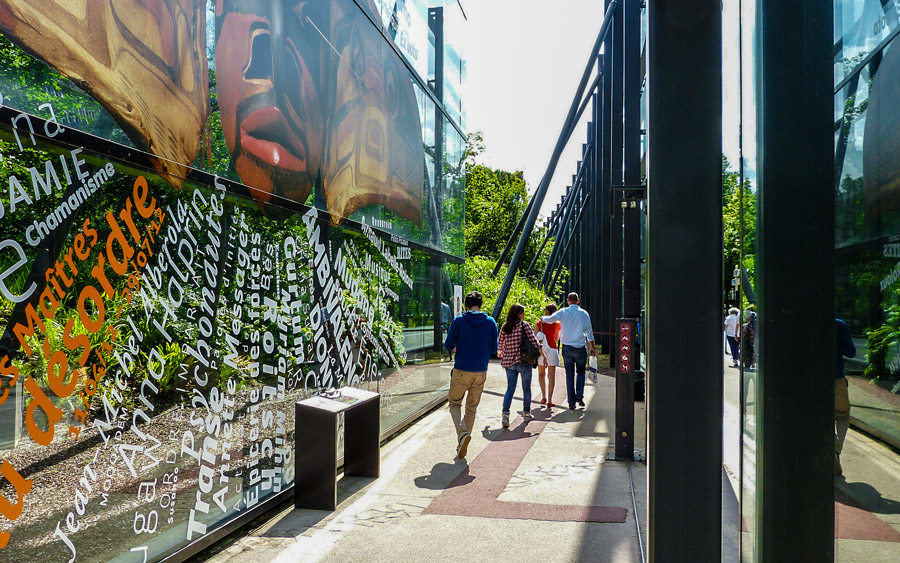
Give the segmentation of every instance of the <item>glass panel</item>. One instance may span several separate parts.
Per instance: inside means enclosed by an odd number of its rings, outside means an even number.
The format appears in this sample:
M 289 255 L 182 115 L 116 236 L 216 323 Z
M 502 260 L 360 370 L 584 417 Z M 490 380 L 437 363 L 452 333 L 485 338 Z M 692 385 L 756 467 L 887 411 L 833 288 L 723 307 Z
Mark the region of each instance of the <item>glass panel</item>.
M 738 361 L 740 374 L 731 392 L 740 414 L 740 549 L 742 561 L 756 561 L 758 537 L 756 532 L 757 474 L 757 410 L 760 373 L 756 364 L 759 321 L 756 310 L 756 263 L 757 137 L 756 92 L 759 86 L 755 62 L 760 59 L 756 48 L 757 20 L 755 2 L 742 2 L 740 17 L 740 131 L 740 155 L 733 177 L 736 189 L 731 193 L 730 213 L 737 214 L 739 229 L 736 260 L 726 256 L 725 267 L 730 269 L 735 298 L 733 304 L 738 318 L 737 339 Z M 739 395 L 733 394 L 739 388 Z
M 294 483 L 294 403 L 326 388 L 348 385 L 380 392 L 383 431 L 446 394 L 449 368 L 441 343 L 466 274 L 462 262 L 465 180 L 462 159 L 464 142 L 420 88 L 372 23 L 352 0 L 306 5 L 302 11 L 285 9 L 281 36 L 263 16 L 268 2 L 200 2 L 195 21 L 209 24 L 183 33 L 176 45 L 194 45 L 178 72 L 162 72 L 171 61 L 166 29 L 137 46 L 133 37 L 98 28 L 130 54 L 154 53 L 138 78 L 127 68 L 109 74 L 85 58 L 64 67 L 21 26 L 14 40 L 39 55 L 36 59 L 0 36 L 0 328 L 0 550 L 3 560 L 158 560 L 215 531 Z M 122 93 L 149 75 L 166 83 L 166 112 L 159 112 L 158 85 Z M 364 47 L 368 90 L 347 77 L 362 69 L 345 56 Z M 76 29 L 42 34 L 47 45 L 79 36 Z M 41 21 L 25 9 L 14 16 L 45 26 L 54 14 Z M 323 35 L 331 37 L 334 50 L 321 51 Z M 351 103 L 350 112 L 331 111 L 341 102 Z M 136 13 L 116 19 L 127 29 Z M 146 17 L 163 17 L 166 7 Z
M 356 0 L 304 3 L 302 11 L 288 1 L 272 27 L 267 2 L 227 0 L 194 3 L 189 25 L 171 27 L 185 18 L 166 7 L 127 17 L 117 12 L 116 4 L 104 4 L 102 21 L 120 21 L 121 25 L 89 30 L 102 35 L 135 63 L 119 67 L 106 62 L 107 53 L 79 39 L 89 32 L 62 10 L 41 14 L 26 9 L 12 17 L 18 25 L 0 40 L 0 105 L 27 112 L 151 154 L 152 169 L 177 185 L 189 175 L 189 166 L 246 184 L 250 196 L 264 204 L 273 198 L 316 205 L 332 214 L 335 224 L 366 210 L 375 218 L 386 212 L 382 230 L 427 245 L 438 245 L 426 222 L 423 146 L 434 146 L 433 136 L 421 137 L 422 122 L 435 117 L 422 113 L 420 87 L 377 24 L 386 17 L 391 38 L 421 76 L 427 76 L 430 32 L 424 3 L 394 3 Z M 459 120 L 462 60 L 452 46 L 447 46 L 448 105 Z M 130 31 L 144 17 L 154 21 L 161 31 L 156 37 Z M 72 43 L 83 47 L 76 58 L 63 55 Z M 15 44 L 36 55 L 33 59 Z M 154 110 L 164 102 L 166 112 Z
M 900 528 L 897 524 L 895 507 L 900 501 L 900 461 L 894 448 L 900 446 L 900 286 L 897 273 L 900 269 L 900 200 L 898 188 L 900 169 L 896 140 L 900 125 L 900 114 L 896 100 L 900 92 L 900 52 L 895 41 L 885 44 L 885 40 L 899 27 L 896 2 L 869 2 L 842 0 L 835 2 L 836 40 L 843 48 L 844 83 L 835 95 L 836 234 L 836 316 L 843 322 L 836 325 L 838 355 L 835 414 L 837 464 L 835 487 L 835 552 L 837 561 L 856 561 L 869 557 L 872 550 L 889 559 L 899 557 Z M 855 74 L 847 70 L 864 55 L 871 55 L 869 64 L 855 66 Z M 866 528 L 865 538 L 859 534 L 859 526 Z M 836 69 L 836 85 L 842 75 Z

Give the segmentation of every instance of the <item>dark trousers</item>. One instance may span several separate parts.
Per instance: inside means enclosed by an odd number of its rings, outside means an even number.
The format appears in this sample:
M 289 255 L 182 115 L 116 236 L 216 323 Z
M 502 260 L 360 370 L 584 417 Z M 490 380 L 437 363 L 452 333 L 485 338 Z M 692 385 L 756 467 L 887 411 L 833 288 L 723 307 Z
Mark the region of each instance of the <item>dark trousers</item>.
M 733 363 L 737 364 L 739 361 L 739 354 L 740 348 L 739 343 L 736 337 L 726 336 L 727 340 L 733 360 Z
M 587 349 L 584 347 L 575 347 L 567 345 L 562 345 L 562 353 L 566 376 L 566 382 L 568 406 L 571 408 L 575 407 L 576 401 L 583 400 L 585 383 L 585 374 L 587 359 Z

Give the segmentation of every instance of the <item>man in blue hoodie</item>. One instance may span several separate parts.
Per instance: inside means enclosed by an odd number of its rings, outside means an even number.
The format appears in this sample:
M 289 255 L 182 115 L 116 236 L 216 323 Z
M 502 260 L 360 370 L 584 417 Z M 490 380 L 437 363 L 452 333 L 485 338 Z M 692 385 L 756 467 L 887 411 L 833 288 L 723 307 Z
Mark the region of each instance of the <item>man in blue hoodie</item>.
M 465 299 L 466 312 L 452 320 L 444 346 L 447 350 L 455 353 L 454 367 L 451 372 L 451 379 L 449 393 L 449 410 L 458 436 L 457 455 L 460 459 L 465 458 L 474 424 L 477 408 L 479 404 L 486 378 L 488 363 L 491 356 L 497 353 L 498 345 L 498 329 L 495 320 L 480 310 L 483 300 L 481 292 L 473 291 L 468 294 Z M 461 407 L 464 396 L 466 403 L 465 416 L 461 417 Z

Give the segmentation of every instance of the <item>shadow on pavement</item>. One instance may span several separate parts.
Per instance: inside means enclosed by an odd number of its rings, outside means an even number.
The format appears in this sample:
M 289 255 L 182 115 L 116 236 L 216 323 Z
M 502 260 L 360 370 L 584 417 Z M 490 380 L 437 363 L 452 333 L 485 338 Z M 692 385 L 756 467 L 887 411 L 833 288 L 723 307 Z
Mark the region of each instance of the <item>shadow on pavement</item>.
M 840 492 L 845 494 L 835 494 L 835 501 L 842 504 L 865 510 L 872 513 L 885 515 L 890 514 L 900 514 L 900 502 L 888 498 L 884 498 L 878 490 L 868 483 L 858 482 L 847 482 L 844 477 L 839 477 L 837 486 Z
M 566 407 L 562 407 L 559 411 L 552 416 L 552 421 L 558 423 L 562 423 L 581 422 L 585 415 L 585 411 L 582 409 L 571 410 Z
M 413 481 L 418 488 L 433 490 L 443 490 L 471 483 L 476 477 L 469 475 L 469 467 L 466 461 L 457 458 L 454 463 L 438 463 L 433 466 L 430 474 L 417 477 Z
M 506 429 L 501 429 L 499 433 L 495 435 L 492 441 L 497 442 L 509 441 L 530 438 L 536 435 L 535 434 L 526 430 L 527 426 L 529 422 L 524 421 L 520 421 L 517 426 Z

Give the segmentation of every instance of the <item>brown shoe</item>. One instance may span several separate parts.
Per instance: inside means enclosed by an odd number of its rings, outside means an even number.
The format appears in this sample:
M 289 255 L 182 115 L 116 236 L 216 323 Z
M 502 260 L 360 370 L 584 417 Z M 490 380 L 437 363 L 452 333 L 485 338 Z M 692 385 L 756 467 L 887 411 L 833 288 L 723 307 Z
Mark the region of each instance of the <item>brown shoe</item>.
M 467 452 L 467 448 L 471 440 L 471 436 L 469 432 L 464 432 L 460 437 L 457 449 L 457 457 L 461 459 L 465 458 Z

